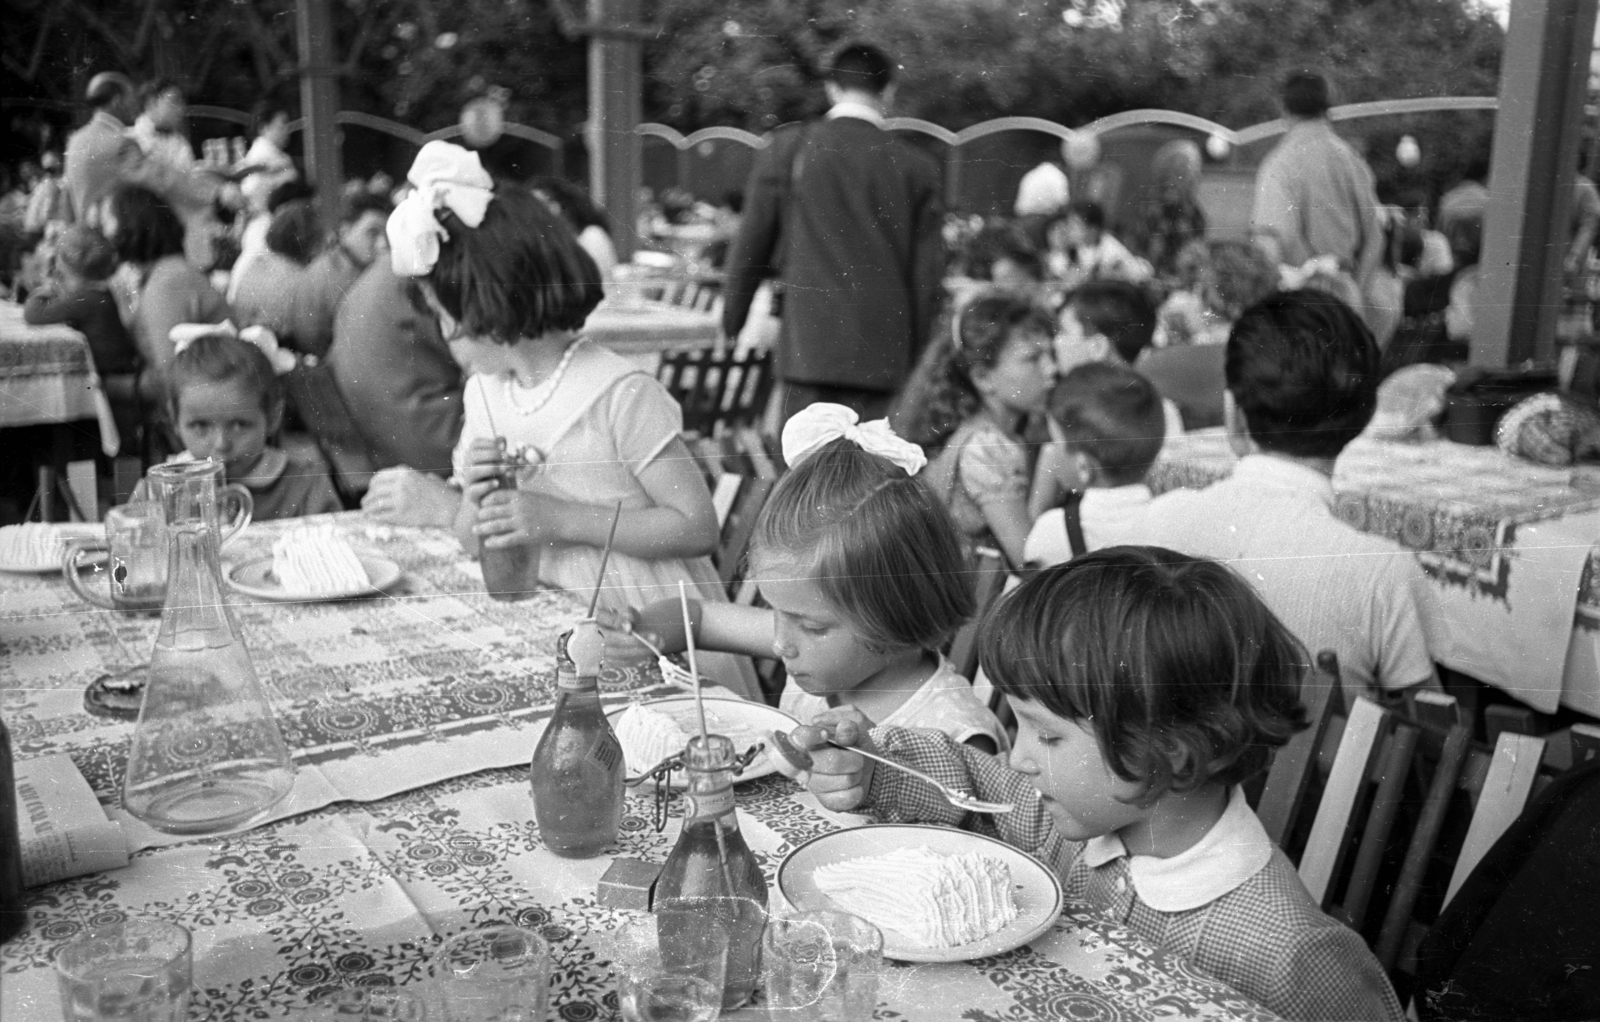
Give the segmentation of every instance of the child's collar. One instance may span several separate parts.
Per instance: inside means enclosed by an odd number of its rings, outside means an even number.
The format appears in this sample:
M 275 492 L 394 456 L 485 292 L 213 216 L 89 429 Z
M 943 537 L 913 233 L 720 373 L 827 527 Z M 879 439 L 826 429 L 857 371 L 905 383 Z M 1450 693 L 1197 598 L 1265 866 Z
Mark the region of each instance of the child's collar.
M 1274 846 L 1244 796 L 1242 789 L 1236 786 L 1231 790 L 1224 813 L 1198 843 L 1170 859 L 1128 854 L 1120 837 L 1113 833 L 1087 840 L 1082 853 L 1087 865 L 1094 869 L 1124 857 L 1128 859 L 1128 872 L 1139 899 L 1158 912 L 1188 911 L 1210 903 L 1233 891 L 1262 870 L 1270 861 Z
M 228 481 L 240 483 L 252 491 L 264 490 L 276 484 L 285 472 L 289 459 L 287 453 L 279 448 L 268 446 L 263 450 L 263 454 L 251 471 L 242 477 Z

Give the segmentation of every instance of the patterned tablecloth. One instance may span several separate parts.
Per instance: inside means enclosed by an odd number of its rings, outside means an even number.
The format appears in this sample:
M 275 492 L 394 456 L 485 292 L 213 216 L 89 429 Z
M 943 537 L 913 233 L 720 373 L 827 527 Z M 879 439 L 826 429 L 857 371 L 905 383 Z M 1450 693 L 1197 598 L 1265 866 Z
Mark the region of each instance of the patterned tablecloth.
M 722 330 L 718 314 L 663 303 L 633 299 L 616 299 L 604 302 L 586 319 L 583 333 L 590 339 L 638 363 L 652 373 L 663 352 L 708 347 L 716 342 Z
M 35 327 L 24 323 L 22 307 L 14 302 L 0 302 L 0 427 L 66 422 L 96 418 L 95 391 L 88 345 L 79 331 L 60 325 Z
M 596 905 L 595 886 L 610 859 L 560 860 L 544 850 L 532 821 L 525 767 L 550 695 L 550 642 L 581 610 L 567 594 L 549 593 L 523 604 L 496 604 L 483 595 L 474 570 L 443 533 L 373 527 L 347 514 L 336 519 L 347 536 L 404 567 L 407 577 L 390 597 L 344 603 L 235 605 L 258 672 L 271 690 L 303 768 L 329 776 L 337 802 L 244 833 L 143 849 L 125 869 L 56 883 L 31 891 L 29 928 L 0 951 L 0 1017 L 43 1021 L 60 1017 L 50 959 L 55 949 L 88 924 L 140 913 L 179 921 L 195 935 L 195 1020 L 282 1019 L 338 985 L 407 984 L 431 1000 L 425 961 L 443 937 L 466 928 L 507 921 L 540 929 L 555 949 L 554 1016 L 572 1022 L 617 1016 L 614 982 L 596 936 L 619 926 L 627 914 Z M 1074 907 L 1049 934 L 1029 946 L 973 963 L 892 967 L 882 987 L 878 1018 L 1009 1020 L 1271 1017 L 1243 998 L 1104 919 Z M 149 639 L 153 623 L 80 610 L 57 579 L 0 575 L 0 703 L 20 758 L 68 751 L 105 799 L 113 803 L 128 727 L 104 724 L 77 709 L 84 684 Z M 770 877 L 786 851 L 837 824 L 788 781 L 773 776 L 739 785 L 742 827 Z M 648 796 L 632 795 L 615 853 L 661 861 L 680 826 L 676 800 L 666 832 L 653 831 Z M 654 674 L 633 668 L 601 679 L 607 699 L 654 692 Z M 246 553 L 271 537 L 270 527 L 247 541 Z
M 1600 715 L 1600 525 L 1600 470 L 1540 467 L 1494 449 L 1439 441 L 1416 445 L 1359 439 L 1339 459 L 1333 480 L 1337 515 L 1360 530 L 1389 538 L 1412 551 L 1433 583 L 1434 603 L 1424 608 L 1436 661 L 1493 684 L 1547 713 L 1561 704 Z M 1220 429 L 1191 433 L 1169 444 L 1149 476 L 1156 493 L 1180 487 L 1202 487 L 1230 474 L 1235 460 Z

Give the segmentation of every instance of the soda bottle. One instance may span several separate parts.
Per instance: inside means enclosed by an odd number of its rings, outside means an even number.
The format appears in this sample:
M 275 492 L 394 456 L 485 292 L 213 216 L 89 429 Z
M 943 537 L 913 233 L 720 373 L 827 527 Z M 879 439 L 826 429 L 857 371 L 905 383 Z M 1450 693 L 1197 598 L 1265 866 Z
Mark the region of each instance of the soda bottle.
M 11 745 L 5 723 L 0 719 L 0 944 L 18 933 L 26 926 L 27 918 L 23 898 L 21 852 Z
M 536 747 L 529 770 L 535 818 L 543 842 L 554 854 L 575 859 L 595 856 L 616 839 L 623 809 L 624 765 L 623 749 L 601 707 L 597 684 L 603 641 L 598 624 L 587 620 L 557 640 L 557 690 L 555 710 Z
M 486 589 L 492 598 L 502 601 L 515 602 L 529 598 L 536 589 L 541 551 L 538 545 L 530 544 L 499 548 L 480 547 L 479 562 Z M 518 485 L 518 474 L 527 462 L 521 455 L 508 455 L 501 465 L 497 480 L 498 489 L 515 490 Z
M 749 1002 L 760 977 L 762 933 L 765 925 L 768 891 L 760 865 L 743 838 L 738 824 L 732 787 L 735 755 L 732 740 L 716 734 L 690 739 L 684 755 L 688 776 L 682 832 L 663 866 L 655 888 L 654 910 L 658 915 L 662 946 L 690 942 L 700 919 L 713 918 L 729 933 L 728 954 L 722 1008 L 729 1011 Z

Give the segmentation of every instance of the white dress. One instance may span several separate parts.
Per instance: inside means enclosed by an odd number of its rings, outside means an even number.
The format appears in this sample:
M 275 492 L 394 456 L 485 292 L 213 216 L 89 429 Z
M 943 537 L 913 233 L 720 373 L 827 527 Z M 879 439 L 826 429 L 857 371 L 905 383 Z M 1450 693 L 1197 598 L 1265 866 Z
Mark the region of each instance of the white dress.
M 548 403 L 528 411 L 530 391 L 509 379 L 475 375 L 464 388 L 464 423 L 453 461 L 457 480 L 464 478 L 467 451 L 475 439 L 504 435 L 511 450 L 527 449 L 543 486 L 564 499 L 607 506 L 620 502 L 626 511 L 654 506 L 637 476 L 676 439 L 682 427 L 682 410 L 660 383 L 617 355 L 597 345 L 582 342 Z M 613 607 L 635 607 L 678 596 L 678 581 L 686 582 L 691 596 L 704 601 L 726 601 L 726 593 L 708 557 L 648 560 L 612 551 L 600 600 Z M 541 550 L 539 578 L 543 583 L 586 593 L 595 587 L 602 551 L 593 545 L 546 543 Z M 697 659 L 705 678 L 748 698 L 759 699 L 759 689 L 748 658 L 703 652 Z
M 987 735 L 1000 751 L 1008 750 L 1009 743 L 999 721 L 973 690 L 971 683 L 942 655 L 937 669 L 902 705 L 877 724 L 938 730 L 960 744 L 977 735 Z M 789 680 L 781 694 L 779 708 L 805 724 L 830 707 L 826 699 L 805 692 Z

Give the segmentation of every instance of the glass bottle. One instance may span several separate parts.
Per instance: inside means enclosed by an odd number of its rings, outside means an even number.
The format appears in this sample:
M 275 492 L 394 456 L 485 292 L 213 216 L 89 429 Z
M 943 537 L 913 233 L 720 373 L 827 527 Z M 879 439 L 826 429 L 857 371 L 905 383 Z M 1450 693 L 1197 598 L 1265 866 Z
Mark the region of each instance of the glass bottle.
M 557 689 L 555 709 L 535 749 L 530 766 L 530 781 L 536 823 L 545 846 L 556 855 L 573 859 L 596 856 L 616 839 L 622 815 L 625 765 L 622 748 L 599 702 L 598 679 L 603 641 L 598 625 L 587 620 L 557 639 Z
M 0 944 L 25 929 L 27 919 L 23 893 L 21 851 L 12 752 L 8 730 L 0 719 Z
M 689 942 L 697 926 L 706 918 L 715 919 L 729 934 L 727 966 L 722 1007 L 727 1011 L 748 1003 L 753 994 L 761 971 L 761 945 L 769 893 L 761 867 L 743 838 L 738 824 L 733 791 L 734 745 L 729 738 L 714 734 L 690 738 L 684 755 L 688 776 L 682 832 L 661 870 L 655 888 L 654 909 L 660 920 L 663 947 L 675 941 Z
M 222 467 L 212 461 L 155 466 L 149 474 L 164 508 L 168 530 L 168 590 L 123 785 L 123 807 L 158 830 L 181 834 L 210 833 L 238 827 L 262 816 L 290 793 L 294 768 L 273 712 L 223 597 L 218 551 L 216 493 Z
M 537 588 L 542 547 L 537 543 L 495 548 L 480 545 L 479 562 L 486 589 L 492 598 L 500 601 L 513 602 L 529 599 Z M 507 454 L 497 475 L 497 489 L 517 490 L 520 470 L 525 466 L 527 460 L 522 455 Z

